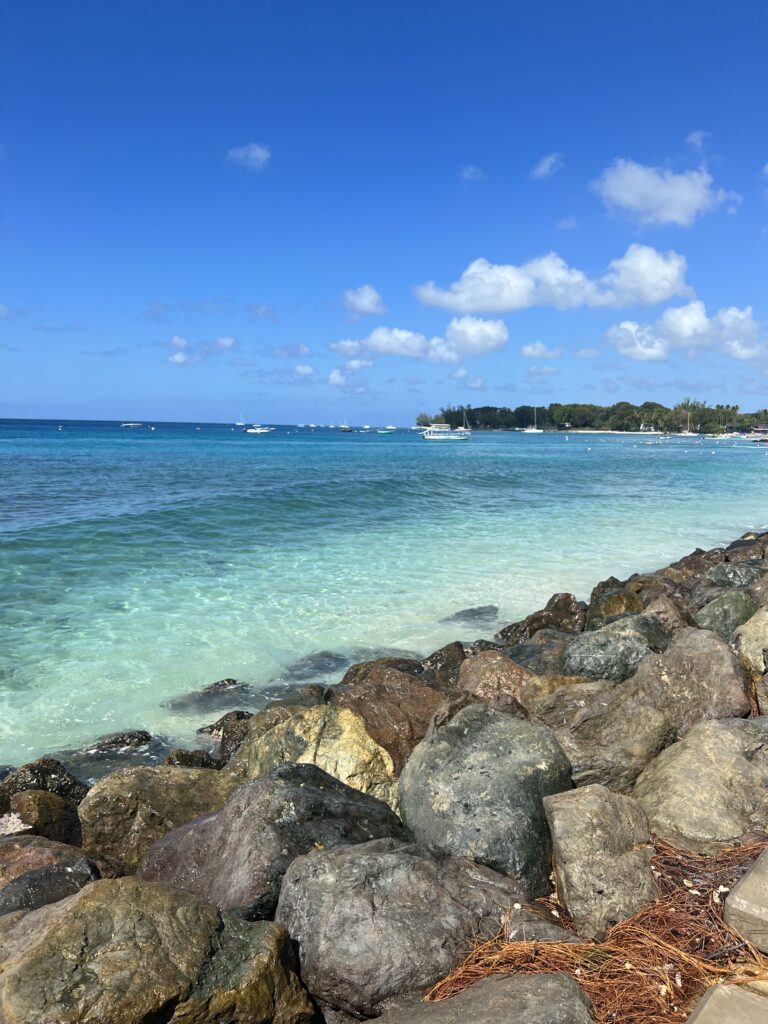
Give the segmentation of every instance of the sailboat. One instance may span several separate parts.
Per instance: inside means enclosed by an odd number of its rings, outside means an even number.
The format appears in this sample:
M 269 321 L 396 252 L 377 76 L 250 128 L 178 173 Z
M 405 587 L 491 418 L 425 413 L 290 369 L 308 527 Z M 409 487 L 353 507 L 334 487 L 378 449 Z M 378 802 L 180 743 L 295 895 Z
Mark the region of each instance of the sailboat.
M 466 414 L 466 411 L 463 411 L 463 422 L 462 426 L 456 428 L 456 433 L 466 435 L 471 434 L 471 429 L 469 426 Z
M 534 425 L 524 428 L 522 432 L 527 433 L 543 433 L 542 429 L 537 427 L 537 410 L 534 406 Z
M 680 432 L 680 436 L 695 437 L 699 437 L 699 432 L 691 431 L 691 415 L 690 410 L 687 415 L 687 429 Z
M 346 418 L 341 423 L 339 428 L 341 432 L 346 433 L 352 433 L 352 428 L 348 424 Z

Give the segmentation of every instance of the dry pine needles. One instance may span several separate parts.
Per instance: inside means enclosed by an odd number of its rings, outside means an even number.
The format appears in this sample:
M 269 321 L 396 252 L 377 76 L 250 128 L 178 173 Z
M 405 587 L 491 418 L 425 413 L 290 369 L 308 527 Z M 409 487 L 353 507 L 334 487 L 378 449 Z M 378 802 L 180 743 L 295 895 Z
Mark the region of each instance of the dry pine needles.
M 768 837 L 761 837 L 709 857 L 688 853 L 656 838 L 653 865 L 659 887 L 660 898 L 634 916 L 611 927 L 602 943 L 505 942 L 503 930 L 496 939 L 476 944 L 466 961 L 430 991 L 428 1000 L 442 1000 L 493 974 L 565 972 L 574 978 L 592 1000 L 597 1024 L 682 1024 L 703 992 L 714 983 L 744 984 L 758 980 L 768 981 L 768 959 L 723 922 L 723 900 L 768 843 Z M 540 902 L 567 922 L 567 916 L 554 897 Z

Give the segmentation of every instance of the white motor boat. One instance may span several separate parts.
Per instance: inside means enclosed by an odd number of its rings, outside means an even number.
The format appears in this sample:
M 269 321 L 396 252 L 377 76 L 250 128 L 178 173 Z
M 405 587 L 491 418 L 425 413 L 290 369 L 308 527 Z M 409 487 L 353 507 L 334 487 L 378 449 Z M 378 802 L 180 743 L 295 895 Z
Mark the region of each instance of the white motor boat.
M 453 430 L 448 423 L 432 423 L 422 433 L 422 438 L 429 441 L 455 441 L 468 440 L 471 436 L 471 431 L 459 429 Z
M 276 428 L 268 426 L 263 426 L 259 424 L 254 424 L 250 427 L 248 427 L 243 431 L 248 434 L 265 434 L 271 432 Z

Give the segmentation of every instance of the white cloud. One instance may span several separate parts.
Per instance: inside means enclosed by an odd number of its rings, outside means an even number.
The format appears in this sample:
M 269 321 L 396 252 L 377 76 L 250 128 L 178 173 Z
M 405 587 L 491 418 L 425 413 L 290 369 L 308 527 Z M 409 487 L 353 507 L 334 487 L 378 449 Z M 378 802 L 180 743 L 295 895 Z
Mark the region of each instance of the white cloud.
M 524 345 L 521 349 L 521 354 L 526 357 L 531 358 L 556 359 L 560 358 L 563 350 L 559 347 L 553 349 L 547 348 L 545 344 L 539 341 Z
M 466 381 L 466 387 L 473 390 L 485 390 L 485 383 L 484 379 L 480 376 L 476 376 Z
M 250 170 L 259 171 L 266 168 L 271 158 L 271 152 L 269 146 L 262 144 L 251 143 L 243 146 L 232 148 L 228 151 L 226 160 L 240 164 Z
M 179 349 L 185 349 L 189 347 L 189 342 L 186 337 L 175 334 L 170 338 L 169 344 L 174 348 Z
M 347 371 L 355 372 L 365 368 L 371 367 L 373 365 L 372 361 L 364 359 L 352 359 L 347 362 L 346 367 Z
M 485 179 L 485 174 L 479 167 L 470 164 L 462 166 L 460 173 L 460 176 L 463 180 L 476 182 Z
M 561 154 L 555 152 L 547 155 L 537 162 L 531 171 L 531 177 L 535 179 L 540 180 L 551 176 L 563 167 L 563 160 Z
M 425 357 L 429 349 L 428 339 L 422 334 L 407 330 L 396 328 L 378 327 L 361 343 L 370 350 L 384 354 L 417 358 Z
M 352 356 L 358 353 L 360 349 L 360 342 L 355 340 L 349 340 L 349 339 L 332 343 L 328 346 L 331 350 L 343 356 Z
M 606 168 L 592 186 L 608 208 L 618 208 L 637 218 L 641 224 L 675 224 L 689 227 L 697 218 L 725 201 L 740 202 L 740 196 L 712 187 L 713 179 L 705 167 L 679 172 L 643 165 L 631 160 L 617 159 L 610 167 Z
M 451 379 L 458 380 L 465 380 L 468 376 L 468 370 L 465 368 L 457 368 L 454 372 L 450 374 Z
M 328 383 L 333 386 L 345 386 L 348 382 L 347 376 L 340 369 L 336 368 L 330 371 L 328 379 Z
M 676 349 L 690 354 L 702 348 L 717 349 L 737 360 L 753 360 L 765 353 L 765 345 L 760 339 L 759 327 L 753 317 L 752 307 L 725 307 L 709 318 L 703 302 L 696 300 L 684 306 L 667 309 L 655 323 L 642 325 L 635 321 L 626 321 L 609 329 L 605 339 L 623 355 L 636 361 L 663 361 Z
M 689 133 L 689 134 L 686 138 L 686 142 L 695 149 L 700 152 L 703 150 L 705 141 L 710 137 L 711 133 L 700 130 L 696 130 Z
M 305 379 L 313 376 L 316 370 L 311 365 L 305 364 L 299 364 L 294 367 L 293 372 L 295 377 Z
M 459 312 L 506 313 L 535 306 L 550 305 L 562 310 L 585 306 L 606 306 L 621 307 L 636 304 L 653 304 L 692 292 L 685 283 L 686 259 L 674 251 L 663 253 L 649 246 L 632 243 L 622 257 L 611 262 L 605 275 L 593 281 L 582 271 L 571 267 L 555 252 L 519 265 L 492 264 L 484 259 L 477 259 L 467 267 L 458 280 L 444 290 L 431 281 L 414 290 L 422 303 Z
M 170 355 L 167 361 L 172 364 L 176 365 L 180 365 L 196 363 L 200 360 L 200 356 L 186 351 L 178 350 Z
M 365 315 L 381 315 L 387 311 L 380 293 L 370 284 L 365 284 L 358 288 L 345 291 L 343 297 L 344 304 L 348 312 L 355 318 Z
M 573 230 L 578 229 L 579 225 L 575 215 L 560 219 L 555 225 L 558 230 Z
M 499 320 L 485 320 L 470 316 L 452 319 L 445 330 L 444 336 L 429 338 L 421 333 L 398 328 L 378 327 L 360 342 L 337 342 L 330 345 L 331 350 L 351 355 L 356 354 L 361 347 L 380 354 L 428 360 L 432 362 L 456 362 L 463 356 L 471 357 L 498 350 L 504 347 L 508 339 L 508 332 L 505 324 Z
M 582 348 L 575 353 L 578 358 L 585 359 L 591 359 L 595 358 L 599 355 L 599 351 L 594 348 Z
M 221 350 L 230 350 L 236 347 L 237 343 L 236 339 L 232 336 L 223 336 L 216 338 L 215 343 L 216 347 Z

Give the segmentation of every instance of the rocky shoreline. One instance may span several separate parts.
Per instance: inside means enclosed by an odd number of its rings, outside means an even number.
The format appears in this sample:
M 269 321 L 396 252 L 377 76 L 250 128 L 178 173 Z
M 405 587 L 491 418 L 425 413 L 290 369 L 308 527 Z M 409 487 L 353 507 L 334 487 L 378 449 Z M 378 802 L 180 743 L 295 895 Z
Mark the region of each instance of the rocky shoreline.
M 503 628 L 493 641 L 454 642 L 425 658 L 384 657 L 351 665 L 335 686 L 316 685 L 309 665 L 297 686 L 254 714 L 238 706 L 242 683 L 224 679 L 204 692 L 199 707 L 231 708 L 215 722 L 200 727 L 200 749 L 174 751 L 142 731 L 119 733 L 65 760 L 50 757 L 0 772 L 0 1024 L 323 1024 L 379 1019 L 384 1024 L 583 1024 L 600 1019 L 575 975 L 514 973 L 486 979 L 440 1002 L 423 1002 L 425 993 L 463 963 L 474 943 L 504 931 L 504 942 L 599 943 L 611 929 L 660 898 L 652 839 L 703 857 L 768 836 L 768 533 L 749 533 L 726 547 L 695 552 L 655 572 L 599 582 L 588 603 L 557 593 L 542 610 Z M 768 952 L 768 854 L 745 868 L 737 888 L 713 900 L 740 939 L 721 960 L 724 981 L 736 979 L 744 950 Z M 768 1020 L 768 972 L 763 987 L 723 986 L 674 1010 L 700 1022 Z M 130 766 L 103 773 L 128 752 Z

